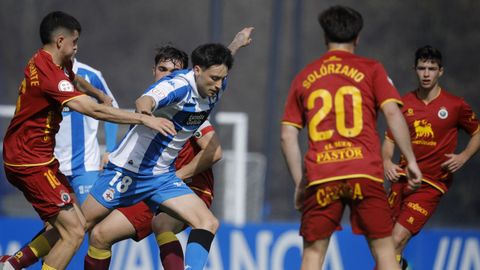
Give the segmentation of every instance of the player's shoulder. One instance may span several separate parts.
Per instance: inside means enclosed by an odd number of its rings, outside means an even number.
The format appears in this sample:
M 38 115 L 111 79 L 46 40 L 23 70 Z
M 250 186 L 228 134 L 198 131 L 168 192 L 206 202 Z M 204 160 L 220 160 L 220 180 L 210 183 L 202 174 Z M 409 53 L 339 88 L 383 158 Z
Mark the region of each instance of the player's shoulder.
M 463 102 L 464 98 L 460 96 L 458 96 L 447 90 L 443 88 L 441 90 L 441 95 L 445 98 L 450 100 L 459 102 Z
M 416 99 L 416 90 L 411 90 L 402 95 L 402 97 L 401 97 L 403 101 L 407 101 L 411 100 Z

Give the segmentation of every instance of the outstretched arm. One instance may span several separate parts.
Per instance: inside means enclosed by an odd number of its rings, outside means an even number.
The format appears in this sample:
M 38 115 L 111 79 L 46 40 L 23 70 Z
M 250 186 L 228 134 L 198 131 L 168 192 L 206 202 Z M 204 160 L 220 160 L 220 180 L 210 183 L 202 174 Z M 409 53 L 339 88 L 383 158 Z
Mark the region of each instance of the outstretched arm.
M 75 75 L 75 78 L 73 82 L 77 88 L 78 89 L 87 94 L 97 99 L 99 102 L 109 106 L 112 106 L 113 99 L 104 93 L 100 90 L 91 85 L 91 84 L 82 77 L 78 75 Z
M 150 116 L 142 114 L 125 111 L 97 103 L 87 96 L 83 95 L 71 100 L 64 104 L 66 106 L 76 111 L 99 120 L 109 121 L 121 124 L 142 124 L 157 131 L 166 136 L 171 135 L 175 135 L 176 133 L 173 123 L 167 119 Z
M 416 161 L 414 153 L 411 144 L 410 137 L 407 125 L 402 113 L 395 102 L 387 102 L 382 106 L 382 110 L 385 116 L 388 126 L 392 132 L 396 143 L 404 156 L 408 162 L 407 167 L 407 175 L 410 189 L 417 189 L 421 183 L 422 175 Z
M 152 97 L 148 96 L 141 96 L 141 97 L 137 99 L 135 103 L 136 105 L 136 112 L 137 112 L 148 115 L 152 115 L 152 112 L 155 105 L 155 102 Z
M 236 34 L 236 35 L 228 47 L 229 48 L 233 56 L 237 52 L 239 48 L 247 46 L 252 42 L 251 34 L 254 29 L 254 27 L 246 27 Z
M 176 175 L 180 178 L 184 180 L 192 177 L 202 172 L 211 167 L 218 161 L 222 158 L 222 151 L 219 139 L 214 131 L 210 131 L 204 135 L 199 139 L 196 142 L 201 149 L 189 163 L 185 165 L 176 172 Z

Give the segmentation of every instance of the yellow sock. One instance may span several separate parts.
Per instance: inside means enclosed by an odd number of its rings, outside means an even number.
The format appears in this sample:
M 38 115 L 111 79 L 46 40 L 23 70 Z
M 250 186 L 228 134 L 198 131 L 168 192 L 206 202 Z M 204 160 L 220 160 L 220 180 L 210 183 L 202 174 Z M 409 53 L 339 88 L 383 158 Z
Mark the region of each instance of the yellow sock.
M 37 237 L 28 245 L 37 258 L 43 257 L 46 256 L 51 249 L 51 247 L 47 239 L 42 235 L 41 235 Z
M 56 270 L 56 269 L 52 267 L 47 265 L 47 264 L 44 263 L 42 266 L 41 270 Z
M 102 260 L 106 259 L 111 257 L 111 251 L 109 250 L 104 250 L 96 248 L 92 246 L 89 246 L 88 251 L 88 256 L 95 259 Z
M 163 244 L 169 243 L 174 241 L 178 241 L 178 240 L 176 236 L 173 232 L 165 232 L 156 236 L 156 239 L 158 246 L 165 245 Z

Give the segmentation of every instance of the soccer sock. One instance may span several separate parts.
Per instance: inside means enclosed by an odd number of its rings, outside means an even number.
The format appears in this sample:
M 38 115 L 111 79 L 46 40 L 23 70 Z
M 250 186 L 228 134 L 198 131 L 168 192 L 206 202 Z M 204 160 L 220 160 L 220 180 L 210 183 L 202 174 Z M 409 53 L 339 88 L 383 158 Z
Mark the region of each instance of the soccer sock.
M 30 266 L 38 261 L 42 257 L 48 254 L 51 248 L 51 247 L 47 239 L 43 235 L 39 235 L 29 244 L 13 255 L 8 261 L 15 269 L 21 269 Z
M 157 243 L 158 243 L 161 261 L 162 265 L 165 270 L 184 270 L 184 264 L 183 251 L 181 245 L 179 241 L 173 232 L 165 232 L 156 236 Z
M 56 270 L 56 269 L 52 267 L 47 265 L 47 264 L 44 263 L 42 266 L 41 270 Z
M 89 246 L 87 254 L 85 257 L 84 262 L 84 270 L 108 270 L 109 268 L 111 257 L 111 251 L 109 250 L 104 250 L 98 249 L 92 246 Z
M 201 229 L 192 229 L 189 236 L 186 249 L 185 262 L 185 267 L 189 269 L 196 270 L 202 270 L 207 260 L 211 244 L 214 238 L 214 234 L 209 231 Z

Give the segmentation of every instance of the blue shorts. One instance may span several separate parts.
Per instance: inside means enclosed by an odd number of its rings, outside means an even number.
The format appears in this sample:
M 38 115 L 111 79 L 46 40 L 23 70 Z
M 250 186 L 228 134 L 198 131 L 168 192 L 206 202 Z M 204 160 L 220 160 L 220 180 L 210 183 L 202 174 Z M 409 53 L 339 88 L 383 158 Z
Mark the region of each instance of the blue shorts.
M 77 175 L 66 176 L 70 183 L 78 200 L 79 205 L 82 205 L 83 203 L 86 199 L 93 185 L 99 177 L 99 171 L 87 171 Z
M 156 212 L 161 204 L 165 201 L 169 199 L 189 194 L 193 194 L 192 190 L 173 172 L 166 173 L 159 175 L 145 176 L 141 176 L 131 172 L 125 171 L 121 172 L 111 168 L 106 168 L 102 173 L 90 191 L 90 194 L 101 204 L 105 207 L 111 209 L 133 205 L 141 201 L 147 203 L 152 211 Z

